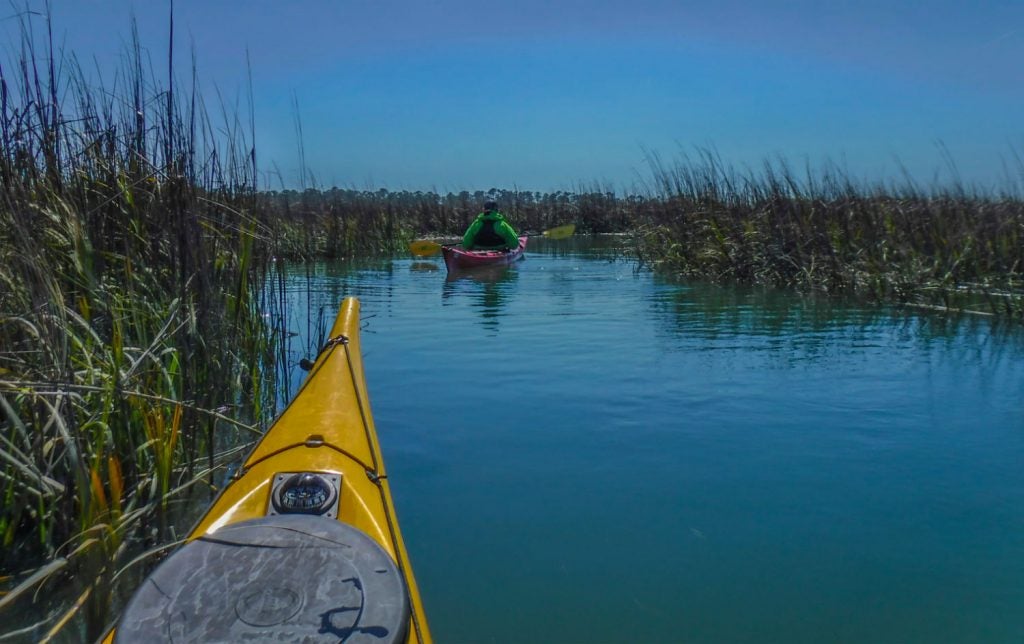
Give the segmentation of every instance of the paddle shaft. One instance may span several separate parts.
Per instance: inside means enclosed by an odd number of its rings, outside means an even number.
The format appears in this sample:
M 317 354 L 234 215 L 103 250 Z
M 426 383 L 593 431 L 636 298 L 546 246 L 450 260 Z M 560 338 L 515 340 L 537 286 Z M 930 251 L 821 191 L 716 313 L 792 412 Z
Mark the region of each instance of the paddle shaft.
M 452 244 L 443 244 L 429 240 L 416 240 L 411 243 L 409 247 L 413 255 L 420 256 L 427 256 L 434 255 L 439 252 L 443 246 L 458 244 L 460 240 L 456 241 Z M 546 230 L 540 233 L 530 233 L 519 235 L 526 237 L 534 237 L 543 236 L 552 239 L 562 239 L 571 236 L 574 232 L 575 228 L 575 224 L 568 224 Z

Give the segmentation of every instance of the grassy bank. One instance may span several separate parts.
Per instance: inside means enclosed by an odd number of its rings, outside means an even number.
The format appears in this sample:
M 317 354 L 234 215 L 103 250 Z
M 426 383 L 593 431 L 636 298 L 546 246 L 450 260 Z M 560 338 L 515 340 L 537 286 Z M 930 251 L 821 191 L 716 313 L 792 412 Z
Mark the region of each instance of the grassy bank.
M 966 310 L 1024 320 L 1024 203 L 1019 190 L 1011 188 L 1000 194 L 958 185 L 922 188 L 909 181 L 893 185 L 856 183 L 839 170 L 830 168 L 800 177 L 783 162 L 768 164 L 759 172 L 736 172 L 709 155 L 669 166 L 654 160 L 656 193 L 639 219 L 636 249 L 640 262 L 656 270 L 712 281 L 766 284 L 832 293 L 854 294 L 884 301 L 952 311 Z
M 192 79 L 180 90 L 176 81 L 155 79 L 137 41 L 126 53 L 124 67 L 109 87 L 87 79 L 73 58 L 56 55 L 50 41 L 34 42 L 41 25 L 24 23 L 21 58 L 0 68 L 0 379 L 0 610 L 5 632 L 22 630 L 25 639 L 94 639 L 110 618 L 111 605 L 130 587 L 140 553 L 175 541 L 175 502 L 190 493 L 209 493 L 217 466 L 251 440 L 261 419 L 273 410 L 274 337 L 262 314 L 277 306 L 267 285 L 270 230 L 256 196 L 252 139 L 233 125 L 219 130 L 237 133 L 225 140 L 203 110 Z

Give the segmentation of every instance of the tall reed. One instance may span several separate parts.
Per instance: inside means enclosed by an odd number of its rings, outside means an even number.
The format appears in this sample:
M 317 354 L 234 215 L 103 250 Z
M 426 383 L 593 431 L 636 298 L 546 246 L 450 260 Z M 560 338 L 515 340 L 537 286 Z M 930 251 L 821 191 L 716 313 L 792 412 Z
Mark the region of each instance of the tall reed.
M 109 85 L 88 78 L 73 56 L 55 53 L 49 25 L 22 14 L 20 57 L 0 67 L 0 545 L 0 578 L 8 593 L 0 598 L 1 630 L 23 628 L 27 637 L 44 640 L 69 630 L 93 640 L 107 623 L 138 552 L 162 547 L 175 536 L 169 501 L 193 488 L 215 486 L 213 471 L 230 450 L 250 440 L 259 423 L 274 410 L 272 333 L 260 314 L 275 291 L 264 287 L 269 270 L 269 228 L 257 199 L 253 133 L 234 126 L 216 128 L 201 105 L 193 62 L 190 83 L 176 82 L 170 53 L 163 87 L 134 37 L 122 68 Z M 40 623 L 26 624 L 25 615 L 36 615 Z
M 785 161 L 767 162 L 760 171 L 738 172 L 707 151 L 694 159 L 684 158 L 669 166 L 653 156 L 655 198 L 645 207 L 635 249 L 641 262 L 657 270 L 708 280 L 778 285 L 834 293 L 856 293 L 888 301 L 954 310 L 970 310 L 1024 320 L 1024 200 L 1013 186 L 999 193 L 970 188 L 957 183 L 924 189 L 909 180 L 895 184 L 861 185 L 833 166 L 800 177 Z

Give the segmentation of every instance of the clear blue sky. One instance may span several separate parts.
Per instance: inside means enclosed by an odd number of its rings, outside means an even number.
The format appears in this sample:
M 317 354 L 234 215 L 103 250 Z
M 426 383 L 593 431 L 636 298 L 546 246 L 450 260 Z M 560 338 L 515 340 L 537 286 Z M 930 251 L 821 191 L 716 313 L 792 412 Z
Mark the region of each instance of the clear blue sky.
M 246 55 L 251 59 L 259 156 L 263 170 L 276 166 L 289 187 L 300 182 L 294 102 L 302 121 L 307 165 L 321 186 L 454 190 L 517 187 L 545 192 L 601 182 L 622 190 L 649 176 L 644 149 L 670 157 L 696 146 L 714 146 L 725 161 L 740 167 L 780 155 L 801 166 L 831 160 L 863 179 L 894 177 L 901 163 L 923 182 L 948 175 L 937 143 L 945 144 L 966 181 L 1002 185 L 1008 172 L 1021 181 L 1014 154 L 1024 155 L 1024 3 L 947 0 L 770 1 L 610 0 L 177 0 L 175 60 L 186 79 L 194 46 L 201 78 L 232 103 L 246 92 Z M 142 41 L 162 75 L 166 59 L 168 0 L 52 0 L 55 37 L 65 49 L 108 70 L 123 50 L 132 14 L 137 18 Z M 14 20 L 4 20 L 5 56 L 13 47 Z

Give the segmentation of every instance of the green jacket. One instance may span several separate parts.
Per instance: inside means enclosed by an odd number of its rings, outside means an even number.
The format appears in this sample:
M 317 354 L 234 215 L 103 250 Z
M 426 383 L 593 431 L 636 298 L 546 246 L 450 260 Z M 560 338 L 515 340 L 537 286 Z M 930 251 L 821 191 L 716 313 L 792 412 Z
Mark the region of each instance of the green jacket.
M 520 243 L 516 232 L 500 212 L 496 211 L 481 212 L 470 225 L 464 236 L 462 245 L 465 250 L 483 249 L 516 249 Z

